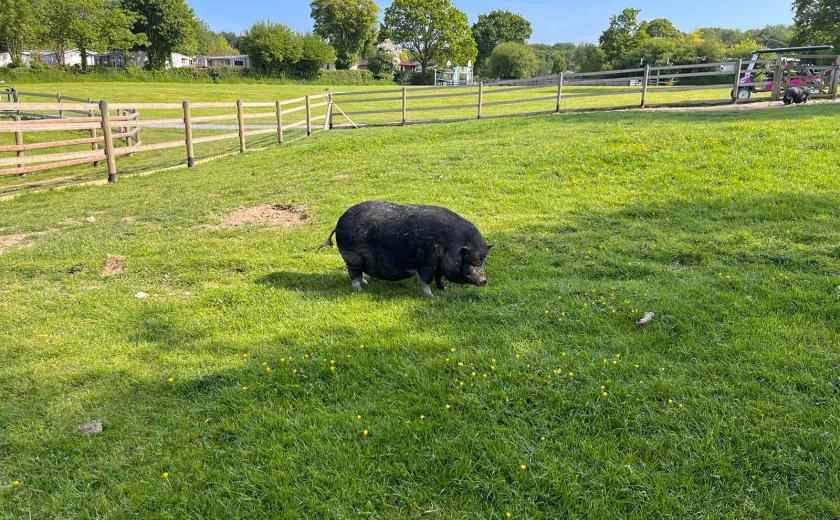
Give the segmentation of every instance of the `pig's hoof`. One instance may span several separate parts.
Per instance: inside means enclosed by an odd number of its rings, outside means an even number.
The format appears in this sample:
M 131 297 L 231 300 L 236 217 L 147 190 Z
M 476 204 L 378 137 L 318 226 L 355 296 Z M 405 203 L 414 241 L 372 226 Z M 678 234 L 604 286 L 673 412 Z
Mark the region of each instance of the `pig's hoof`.
M 422 293 L 425 297 L 430 298 L 434 298 L 432 291 L 430 286 L 426 285 L 426 286 L 421 287 Z
M 351 282 L 352 290 L 357 292 L 361 291 L 363 287 L 367 283 L 363 280 L 352 280 Z

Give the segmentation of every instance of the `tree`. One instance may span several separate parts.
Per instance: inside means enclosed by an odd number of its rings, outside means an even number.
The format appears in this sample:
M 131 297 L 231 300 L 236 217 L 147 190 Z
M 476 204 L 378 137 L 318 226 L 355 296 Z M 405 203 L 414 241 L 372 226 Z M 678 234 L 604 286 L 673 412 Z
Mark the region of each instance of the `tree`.
M 36 5 L 33 0 L 0 0 L 0 48 L 9 51 L 13 66 L 18 66 L 21 62 L 21 53 L 28 47 L 38 41 L 40 28 L 37 15 Z
M 290 71 L 303 55 L 303 45 L 300 37 L 284 24 L 261 21 L 254 24 L 245 34 L 240 37 L 241 50 L 248 55 L 254 68 L 261 73 L 268 74 L 281 75 Z
M 173 51 L 188 42 L 191 32 L 194 28 L 195 15 L 191 8 L 182 0 L 122 0 L 122 4 L 125 9 L 134 12 L 138 15 L 133 27 L 134 34 L 144 33 L 147 39 L 146 43 L 139 46 L 148 52 L 149 64 L 151 68 L 160 69 L 165 67 Z
M 177 47 L 176 51 L 191 55 L 195 54 L 214 55 L 226 55 L 235 54 L 235 50 L 224 36 L 211 30 L 206 22 L 196 18 L 191 25 L 190 31 L 186 41 Z
M 226 40 L 231 48 L 235 50 L 239 50 L 240 46 L 239 36 L 232 32 L 224 31 L 217 33 Z
M 353 65 L 360 57 L 364 50 L 366 43 L 375 39 L 379 9 L 373 0 L 311 0 L 311 15 L 314 21 L 314 32 L 326 39 L 335 49 L 337 55 L 336 67 L 340 69 L 346 69 Z
M 622 59 L 638 44 L 636 37 L 639 28 L 638 17 L 640 10 L 627 8 L 617 15 L 611 16 L 609 26 L 601 35 L 599 41 L 607 60 L 611 63 L 616 64 L 620 64 Z
M 409 50 L 420 63 L 424 74 L 433 62 L 442 63 L 448 60 L 457 63 L 464 64 L 475 59 L 477 53 L 476 44 L 472 36 L 468 22 L 467 15 L 451 5 L 450 0 L 394 0 L 386 10 L 381 38 L 388 38 Z
M 835 49 L 840 48 L 840 0 L 794 0 L 794 21 L 796 33 L 795 38 L 796 42 L 803 45 L 826 44 L 834 45 Z
M 768 25 L 760 29 L 753 29 L 745 31 L 745 39 L 749 39 L 754 40 L 760 44 L 757 48 L 761 47 L 774 48 L 789 46 L 794 37 L 794 27 L 782 24 L 776 25 Z
M 292 72 L 296 76 L 307 79 L 312 79 L 318 76 L 322 67 L 330 64 L 336 60 L 336 52 L 334 48 L 317 34 L 307 34 L 302 36 L 297 36 L 300 38 L 302 54 L 299 60 L 293 65 Z
M 653 38 L 680 38 L 683 34 L 674 25 L 670 20 L 663 18 L 659 18 L 648 21 L 645 21 L 640 24 L 638 30 L 641 33 Z
M 510 11 L 502 10 L 493 10 L 488 14 L 479 16 L 478 20 L 472 27 L 472 34 L 477 46 L 478 54 L 476 60 L 476 68 L 482 68 L 485 61 L 499 44 L 505 42 L 514 42 L 523 44 L 532 36 L 532 28 L 530 22 L 523 17 Z
M 44 28 L 44 39 L 50 43 L 57 54 L 60 63 L 63 64 L 65 50 L 71 45 L 80 51 L 82 71 L 88 69 L 88 50 L 101 51 L 116 49 L 128 49 L 137 44 L 142 44 L 146 40 L 144 34 L 135 35 L 131 30 L 137 15 L 123 9 L 115 2 L 107 0 L 45 0 L 42 11 L 42 24 Z
M 575 51 L 573 59 L 574 69 L 577 72 L 595 72 L 603 70 L 605 61 L 605 56 L 603 51 L 599 46 L 592 44 L 583 44 L 578 46 Z
M 369 69 L 377 79 L 393 78 L 401 59 L 401 48 L 389 40 L 385 40 L 378 45 L 375 54 L 369 58 Z
M 553 45 L 539 44 L 534 44 L 530 45 L 537 55 L 537 67 L 533 74 L 536 76 L 542 76 L 566 71 L 568 64 L 572 62 L 576 46 L 574 43 L 558 43 Z
M 488 59 L 487 70 L 488 76 L 501 79 L 518 79 L 531 77 L 537 65 L 537 57 L 535 51 L 530 47 L 522 43 L 510 42 L 503 42 L 494 49 Z

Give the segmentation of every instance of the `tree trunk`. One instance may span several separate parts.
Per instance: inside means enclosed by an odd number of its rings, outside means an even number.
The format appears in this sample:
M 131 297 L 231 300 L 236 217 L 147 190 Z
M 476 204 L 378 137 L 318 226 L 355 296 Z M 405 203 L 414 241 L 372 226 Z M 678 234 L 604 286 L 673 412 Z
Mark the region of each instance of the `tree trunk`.
M 81 70 L 86 73 L 88 67 L 87 58 L 88 58 L 87 51 L 85 46 L 81 46 L 79 50 L 80 50 L 81 62 Z

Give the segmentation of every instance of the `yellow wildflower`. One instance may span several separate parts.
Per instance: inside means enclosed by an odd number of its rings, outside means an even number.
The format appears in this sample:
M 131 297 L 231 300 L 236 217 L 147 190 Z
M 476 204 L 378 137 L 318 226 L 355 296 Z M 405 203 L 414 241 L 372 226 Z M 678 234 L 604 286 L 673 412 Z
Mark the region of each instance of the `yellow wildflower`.
M 168 479 L 170 474 L 169 473 L 168 471 L 164 471 L 161 475 L 162 478 L 167 479 Z

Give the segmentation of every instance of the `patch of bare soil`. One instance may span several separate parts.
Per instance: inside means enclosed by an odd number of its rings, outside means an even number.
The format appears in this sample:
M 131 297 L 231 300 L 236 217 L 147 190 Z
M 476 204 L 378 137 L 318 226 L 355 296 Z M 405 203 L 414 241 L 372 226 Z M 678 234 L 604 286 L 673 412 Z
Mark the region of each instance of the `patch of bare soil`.
M 112 277 L 118 275 L 124 271 L 125 267 L 125 257 L 118 255 L 108 254 L 104 268 L 101 276 L 108 277 Z
M 19 233 L 21 234 L 0 235 L 0 255 L 2 255 L 13 248 L 22 244 L 32 237 L 38 236 L 43 233 Z
M 245 208 L 237 208 L 222 220 L 215 228 L 235 228 L 254 225 L 260 225 L 272 227 L 293 227 L 302 224 L 310 219 L 302 208 L 285 204 L 261 204 L 261 205 Z

